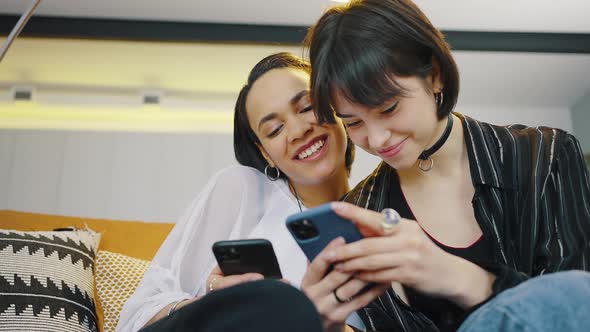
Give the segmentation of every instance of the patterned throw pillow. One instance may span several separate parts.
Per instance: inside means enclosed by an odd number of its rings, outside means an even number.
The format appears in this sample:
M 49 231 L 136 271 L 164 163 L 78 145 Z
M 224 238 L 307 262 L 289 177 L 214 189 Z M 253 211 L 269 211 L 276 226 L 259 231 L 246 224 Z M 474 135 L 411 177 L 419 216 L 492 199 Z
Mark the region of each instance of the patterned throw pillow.
M 136 289 L 151 262 L 127 256 L 122 254 L 101 250 L 98 254 L 96 262 L 96 284 L 97 294 L 104 313 L 104 321 L 103 326 L 104 332 L 109 332 L 114 331 L 119 319 L 119 315 L 123 307 L 126 302 Z
M 94 285 L 93 272 L 96 253 L 100 239 L 100 234 L 89 230 L 82 230 L 25 232 L 9 230 L 0 230 L 0 304 L 0 331 L 66 331 L 70 332 L 81 331 L 98 331 L 94 294 Z

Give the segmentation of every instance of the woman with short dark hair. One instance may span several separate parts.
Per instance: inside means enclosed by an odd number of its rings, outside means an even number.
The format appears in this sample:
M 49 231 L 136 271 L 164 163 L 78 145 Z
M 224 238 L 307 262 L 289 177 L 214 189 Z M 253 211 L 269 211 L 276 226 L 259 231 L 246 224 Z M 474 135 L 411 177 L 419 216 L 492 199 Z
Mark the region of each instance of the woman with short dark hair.
M 448 45 L 441 34 L 415 4 L 408 0 L 354 0 L 347 4 L 329 9 L 309 31 L 307 42 L 312 67 L 311 82 L 312 99 L 320 120 L 329 123 L 337 119 L 344 122 L 349 136 L 356 145 L 384 161 L 344 199 L 367 210 L 345 203 L 333 205 L 340 215 L 354 221 L 368 238 L 333 250 L 329 255 L 337 270 L 354 274 L 357 279 L 382 284 L 402 282 L 410 305 L 404 304 L 392 290 L 360 312 L 367 328 L 383 331 L 455 331 L 471 312 L 483 305 L 465 324 L 463 329 L 478 330 L 525 327 L 545 330 L 590 329 L 589 316 L 590 278 L 587 272 L 542 275 L 557 271 L 590 269 L 590 186 L 579 143 L 574 136 L 556 128 L 490 125 L 453 112 L 459 93 L 459 74 Z M 518 306 L 529 308 L 530 315 L 508 317 Z M 378 212 L 386 208 L 390 217 L 386 219 Z M 544 316 L 543 310 L 559 312 Z

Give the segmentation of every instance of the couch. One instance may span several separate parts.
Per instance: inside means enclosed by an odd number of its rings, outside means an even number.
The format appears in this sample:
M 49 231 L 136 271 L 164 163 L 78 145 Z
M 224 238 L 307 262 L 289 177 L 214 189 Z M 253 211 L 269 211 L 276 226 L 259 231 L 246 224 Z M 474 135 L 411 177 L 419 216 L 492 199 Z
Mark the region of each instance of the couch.
M 9 229 L 23 231 L 47 231 L 72 226 L 80 228 L 89 228 L 101 234 L 101 240 L 98 248 L 99 252 L 108 252 L 117 253 L 145 263 L 153 258 L 159 247 L 173 227 L 173 223 L 151 223 L 132 221 L 106 220 L 87 218 L 68 217 L 52 215 L 20 212 L 5 210 L 0 210 L 0 229 Z M 104 320 L 103 309 L 95 288 L 95 297 L 100 331 L 103 331 Z M 107 330 L 113 330 L 111 325 Z

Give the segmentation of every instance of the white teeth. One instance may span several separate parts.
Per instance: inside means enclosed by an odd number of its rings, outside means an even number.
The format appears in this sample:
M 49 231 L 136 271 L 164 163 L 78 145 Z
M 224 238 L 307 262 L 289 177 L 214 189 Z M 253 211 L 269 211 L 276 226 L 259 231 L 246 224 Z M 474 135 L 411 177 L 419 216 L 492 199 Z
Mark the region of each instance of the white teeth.
M 305 159 L 321 149 L 322 146 L 323 148 L 324 142 L 323 140 L 320 140 L 310 147 L 302 152 L 298 155 L 298 159 L 301 159 L 299 160 Z

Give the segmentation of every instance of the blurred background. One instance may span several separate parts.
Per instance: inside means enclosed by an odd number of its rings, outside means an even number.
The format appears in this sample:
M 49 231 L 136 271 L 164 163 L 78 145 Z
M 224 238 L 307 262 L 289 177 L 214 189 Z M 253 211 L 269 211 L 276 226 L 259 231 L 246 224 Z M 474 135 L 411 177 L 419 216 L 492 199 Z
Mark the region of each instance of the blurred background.
M 97 218 L 174 222 L 213 174 L 227 165 L 235 164 L 232 138 L 233 104 L 250 68 L 264 56 L 282 50 L 304 55 L 300 44 L 308 27 L 316 21 L 325 9 L 340 1 L 320 0 L 156 0 L 128 1 L 44 0 L 21 35 L 14 43 L 0 66 L 0 209 Z M 500 124 L 517 123 L 552 126 L 572 132 L 579 138 L 586 153 L 590 153 L 590 2 L 586 0 L 573 1 L 519 0 L 503 1 L 481 0 L 415 0 L 417 4 L 446 35 L 460 69 L 461 89 L 457 111 L 484 121 Z M 2 43 L 30 2 L 24 0 L 0 0 L 0 33 Z M 375 167 L 379 160 L 358 149 L 350 184 L 355 184 Z

